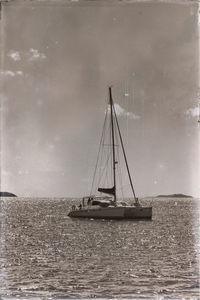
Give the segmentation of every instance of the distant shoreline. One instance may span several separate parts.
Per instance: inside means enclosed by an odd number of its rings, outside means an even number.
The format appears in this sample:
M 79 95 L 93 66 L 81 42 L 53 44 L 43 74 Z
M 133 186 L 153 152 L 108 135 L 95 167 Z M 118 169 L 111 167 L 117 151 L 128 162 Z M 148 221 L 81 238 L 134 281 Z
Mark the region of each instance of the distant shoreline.
M 192 196 L 183 194 L 170 194 L 168 195 L 159 195 L 155 197 L 157 198 L 194 198 Z
M 66 197 L 67 196 L 51 197 L 35 197 L 31 196 L 25 197 L 19 197 L 16 195 L 12 193 L 8 192 L 0 192 L 0 197 L 5 198 L 3 197 L 10 198 L 14 198 L 12 197 L 19 198 L 25 198 L 30 199 L 28 198 L 45 199 L 68 199 L 79 200 L 82 198 L 80 197 L 74 197 L 70 196 Z M 180 194 L 160 194 L 162 195 L 153 196 L 150 197 L 156 198 L 194 198 L 194 197 L 190 195 Z M 142 198 L 149 198 L 150 196 L 145 196 L 145 197 Z M 128 200 L 131 197 L 127 197 Z M 141 198 L 143 197 L 139 197 L 139 199 L 143 199 Z

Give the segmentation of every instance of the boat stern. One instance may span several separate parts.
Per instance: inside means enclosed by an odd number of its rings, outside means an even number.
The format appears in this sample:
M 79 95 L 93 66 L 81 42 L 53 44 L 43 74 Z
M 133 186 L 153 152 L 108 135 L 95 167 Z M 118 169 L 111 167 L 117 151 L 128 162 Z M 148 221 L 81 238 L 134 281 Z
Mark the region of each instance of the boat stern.
M 152 219 L 152 207 L 145 207 L 138 206 L 134 207 L 125 207 L 124 210 L 124 218 L 129 219 Z

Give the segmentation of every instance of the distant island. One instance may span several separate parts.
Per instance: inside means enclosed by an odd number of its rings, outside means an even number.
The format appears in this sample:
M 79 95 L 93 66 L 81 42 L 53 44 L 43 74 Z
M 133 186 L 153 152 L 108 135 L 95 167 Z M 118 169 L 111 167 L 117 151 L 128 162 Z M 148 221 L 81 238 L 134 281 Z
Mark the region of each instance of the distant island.
M 15 194 L 7 192 L 0 192 L 0 197 L 17 197 Z
M 171 194 L 169 195 L 159 195 L 155 197 L 158 198 L 163 197 L 170 198 L 194 198 L 192 196 L 183 194 Z

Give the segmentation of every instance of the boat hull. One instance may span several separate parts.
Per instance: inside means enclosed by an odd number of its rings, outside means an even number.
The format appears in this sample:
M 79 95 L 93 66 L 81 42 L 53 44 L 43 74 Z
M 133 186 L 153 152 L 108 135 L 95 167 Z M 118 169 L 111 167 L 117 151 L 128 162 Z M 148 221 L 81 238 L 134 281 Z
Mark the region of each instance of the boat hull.
M 152 207 L 143 207 L 139 206 L 133 207 L 134 206 L 129 206 L 123 207 L 119 206 L 117 207 L 110 207 L 102 208 L 104 207 L 94 208 L 85 208 L 73 210 L 68 214 L 68 216 L 76 218 L 84 218 L 103 219 L 151 219 L 152 217 Z

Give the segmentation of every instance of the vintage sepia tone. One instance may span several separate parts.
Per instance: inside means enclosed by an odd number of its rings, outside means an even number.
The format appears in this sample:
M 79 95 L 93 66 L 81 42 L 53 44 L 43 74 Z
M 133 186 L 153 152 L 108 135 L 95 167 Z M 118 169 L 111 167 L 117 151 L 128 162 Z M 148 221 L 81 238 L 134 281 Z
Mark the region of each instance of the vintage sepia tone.
M 75 299 L 101 298 L 109 299 L 200 299 L 199 275 L 199 215 L 200 177 L 199 156 L 200 107 L 199 64 L 199 5 L 197 1 L 142 1 L 32 0 L 0 1 L 0 100 L 0 227 L 0 295 L 2 300 Z

